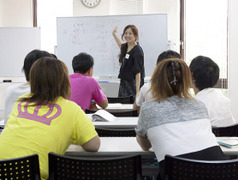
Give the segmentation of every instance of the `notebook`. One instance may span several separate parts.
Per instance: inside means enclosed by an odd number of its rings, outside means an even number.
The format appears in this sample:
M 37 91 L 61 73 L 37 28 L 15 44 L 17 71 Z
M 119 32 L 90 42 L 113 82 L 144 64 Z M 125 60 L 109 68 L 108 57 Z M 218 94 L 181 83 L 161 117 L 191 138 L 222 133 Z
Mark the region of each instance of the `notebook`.
M 99 110 L 93 114 L 92 117 L 92 121 L 108 121 L 108 122 L 116 120 L 116 117 L 110 113 L 105 110 Z
M 226 139 L 222 140 L 219 140 L 218 143 L 219 145 L 229 148 L 233 148 L 231 149 L 236 148 L 238 148 L 238 139 Z

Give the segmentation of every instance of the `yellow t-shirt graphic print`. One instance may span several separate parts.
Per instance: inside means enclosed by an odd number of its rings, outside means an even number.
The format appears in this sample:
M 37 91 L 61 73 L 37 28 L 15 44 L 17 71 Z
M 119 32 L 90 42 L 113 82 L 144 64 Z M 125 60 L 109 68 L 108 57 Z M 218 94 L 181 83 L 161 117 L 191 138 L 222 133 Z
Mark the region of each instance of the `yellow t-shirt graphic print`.
M 31 120 L 37 121 L 43 123 L 47 125 L 50 125 L 51 121 L 56 118 L 60 115 L 62 111 L 61 107 L 57 104 L 53 104 L 49 103 L 45 105 L 40 105 L 36 106 L 33 113 L 29 113 L 27 109 L 28 105 L 30 104 L 29 102 L 25 102 L 24 109 L 23 111 L 22 109 L 22 105 L 24 102 L 20 102 L 18 105 L 18 109 L 19 113 L 17 117 L 19 117 Z M 46 106 L 46 108 L 49 108 L 48 112 L 47 112 L 41 116 L 39 115 L 38 114 L 38 113 L 42 106 Z M 53 111 L 55 108 L 56 110 L 56 112 L 54 114 Z

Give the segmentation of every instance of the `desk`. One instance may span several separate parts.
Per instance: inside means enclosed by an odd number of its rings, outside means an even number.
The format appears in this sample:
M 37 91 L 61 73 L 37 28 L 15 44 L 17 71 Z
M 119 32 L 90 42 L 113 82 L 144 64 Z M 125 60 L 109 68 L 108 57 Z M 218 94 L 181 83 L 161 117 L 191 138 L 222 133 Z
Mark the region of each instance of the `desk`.
M 109 103 L 106 109 L 133 109 L 133 104 L 128 104 L 114 103 Z M 101 109 L 101 107 L 97 105 L 96 105 L 98 109 Z
M 99 150 L 96 154 L 99 154 L 101 155 L 110 153 L 110 155 L 127 154 L 136 154 L 147 155 L 155 157 L 154 152 L 152 151 L 143 151 L 137 142 L 135 137 L 101 137 L 101 145 Z M 73 154 L 94 154 L 96 153 L 88 152 L 84 151 L 81 147 L 82 146 L 74 145 L 72 144 L 67 150 L 67 155 L 68 153 Z M 224 147 L 221 146 L 221 148 L 226 155 L 238 155 L 238 149 L 232 149 Z M 217 140 L 224 138 L 228 138 L 226 137 L 217 137 Z M 227 137 L 230 138 L 238 138 L 236 137 Z
M 127 155 L 134 155 L 138 154 L 142 156 L 142 175 L 145 176 L 157 176 L 159 169 L 158 164 L 155 158 L 155 155 L 153 151 L 143 151 L 139 145 L 138 144 L 135 137 L 101 137 L 101 144 L 100 148 L 98 152 L 87 152 L 82 149 L 81 146 L 75 145 L 72 144 L 67 150 L 65 155 L 73 156 L 78 157 L 96 157 L 94 158 L 111 157 Z
M 82 149 L 81 146 L 75 145 L 70 145 L 70 146 L 67 150 L 65 155 L 73 156 L 78 157 L 93 157 L 97 158 L 127 155 L 133 155 L 138 154 L 142 156 L 142 175 L 145 176 L 150 176 L 155 175 L 159 172 L 159 168 L 155 159 L 155 155 L 153 151 L 143 151 L 139 145 L 138 144 L 135 137 L 101 137 L 101 144 L 100 148 L 98 152 L 87 152 Z M 221 148 L 226 155 L 238 155 L 238 149 L 231 149 L 223 147 L 221 147 Z M 226 137 L 217 137 L 217 141 L 218 140 L 222 138 L 228 138 Z M 236 138 L 238 137 L 233 137 Z
M 105 109 L 133 109 L 133 104 L 128 104 L 114 103 L 109 103 L 107 108 Z
M 94 122 L 96 121 L 91 122 L 96 126 L 94 127 L 100 127 L 117 128 L 129 128 L 134 127 L 132 128 L 136 127 L 138 121 L 138 117 L 117 117 L 115 121 L 108 122 L 100 121 L 102 122 L 98 121 Z M 92 115 L 93 114 L 87 114 L 87 115 L 91 120 Z

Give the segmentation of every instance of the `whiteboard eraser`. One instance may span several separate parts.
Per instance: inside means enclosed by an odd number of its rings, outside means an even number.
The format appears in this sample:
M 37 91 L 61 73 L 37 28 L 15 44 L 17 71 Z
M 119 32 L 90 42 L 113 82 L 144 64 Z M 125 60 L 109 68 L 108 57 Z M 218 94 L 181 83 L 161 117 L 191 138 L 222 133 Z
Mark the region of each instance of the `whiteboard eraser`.
M 12 80 L 3 80 L 3 82 L 12 82 Z

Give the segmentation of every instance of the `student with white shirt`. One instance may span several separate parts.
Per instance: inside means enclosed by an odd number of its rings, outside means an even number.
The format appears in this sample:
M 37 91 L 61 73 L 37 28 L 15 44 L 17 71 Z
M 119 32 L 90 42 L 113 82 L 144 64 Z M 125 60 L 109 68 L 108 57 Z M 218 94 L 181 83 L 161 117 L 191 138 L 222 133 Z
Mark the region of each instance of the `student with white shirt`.
M 8 116 L 11 112 L 14 104 L 18 97 L 22 95 L 30 92 L 29 77 L 29 73 L 32 66 L 35 61 L 42 57 L 51 57 L 50 53 L 49 52 L 36 49 L 34 50 L 33 50 L 27 54 L 24 60 L 24 64 L 22 70 L 24 71 L 25 77 L 27 82 L 22 84 L 18 85 L 11 86 L 6 89 L 5 104 L 5 109 L 4 124 L 6 125 L 8 117 Z
M 149 90 L 151 86 L 150 82 L 146 83 L 141 87 L 141 88 L 135 101 L 133 105 L 133 109 L 136 109 L 139 113 L 140 109 L 140 108 L 143 102 L 147 101 L 151 99 L 152 99 L 151 91 L 150 93 Z M 163 52 L 158 56 L 157 60 L 156 65 L 163 60 L 170 58 L 181 58 L 180 54 L 176 52 L 171 50 L 168 50 Z
M 216 84 L 219 78 L 219 68 L 217 64 L 211 59 L 209 57 L 201 56 L 197 56 L 191 61 L 190 66 L 189 65 L 193 78 L 193 87 L 195 94 L 195 98 L 203 102 L 206 106 L 207 107 L 210 120 L 213 127 L 224 127 L 233 125 L 237 123 L 232 114 L 231 109 L 231 103 L 230 99 L 225 96 L 220 92 L 214 88 L 213 88 Z

